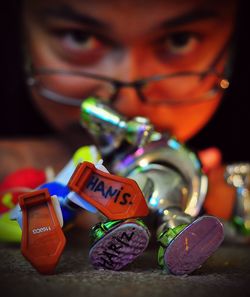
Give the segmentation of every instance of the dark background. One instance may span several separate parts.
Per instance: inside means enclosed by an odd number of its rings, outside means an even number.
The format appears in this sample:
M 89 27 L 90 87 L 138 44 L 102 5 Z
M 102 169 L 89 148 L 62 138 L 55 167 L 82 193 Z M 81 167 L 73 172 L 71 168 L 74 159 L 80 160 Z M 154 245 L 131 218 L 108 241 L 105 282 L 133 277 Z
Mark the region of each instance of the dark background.
M 146 251 L 142 256 L 123 271 L 119 272 L 94 271 L 88 261 L 87 234 L 70 233 L 67 239 L 67 247 L 58 266 L 56 275 L 48 276 L 40 276 L 21 255 L 19 246 L 10 246 L 0 245 L 0 288 L 2 296 L 34 296 L 38 297 L 49 296 L 75 296 L 132 297 L 163 296 L 174 297 L 178 296 L 209 297 L 250 296 L 249 284 L 250 280 L 250 261 L 249 246 L 228 246 L 224 245 L 197 271 L 189 277 L 178 277 L 164 274 L 156 265 L 156 249 L 152 248 Z M 249 160 L 250 151 L 249 140 L 249 99 L 248 91 L 250 84 L 249 78 L 250 64 L 250 53 L 249 12 L 246 1 L 241 1 L 242 3 L 238 27 L 235 67 L 230 92 L 225 96 L 225 100 L 209 125 L 190 141 L 190 145 L 198 149 L 213 145 L 217 146 L 223 150 L 225 162 Z M 25 87 L 20 47 L 20 38 L 18 32 L 20 28 L 18 0 L 5 0 L 1 2 L 0 15 L 0 88 L 1 92 L 0 119 L 0 139 L 23 137 L 41 136 L 52 132 L 46 124 L 32 107 Z
M 233 73 L 230 90 L 225 96 L 222 104 L 210 123 L 196 136 L 187 143 L 194 149 L 202 149 L 211 146 L 216 146 L 222 150 L 225 162 L 245 161 L 249 161 L 250 150 L 249 139 L 249 98 L 248 92 L 250 83 L 249 77 L 250 67 L 250 42 L 249 13 L 246 0 L 239 0 L 240 7 L 239 12 L 235 45 L 235 59 Z M 27 137 L 47 135 L 53 132 L 51 129 L 32 106 L 25 86 L 24 75 L 22 69 L 21 40 L 19 32 L 20 28 L 20 1 L 16 0 L 11 0 L 2 2 L 0 12 L 0 34 L 1 38 L 0 57 L 0 63 L 1 67 L 0 78 L 1 101 L 0 110 L 0 138 Z M 225 10 L 227 9 L 225 1 Z

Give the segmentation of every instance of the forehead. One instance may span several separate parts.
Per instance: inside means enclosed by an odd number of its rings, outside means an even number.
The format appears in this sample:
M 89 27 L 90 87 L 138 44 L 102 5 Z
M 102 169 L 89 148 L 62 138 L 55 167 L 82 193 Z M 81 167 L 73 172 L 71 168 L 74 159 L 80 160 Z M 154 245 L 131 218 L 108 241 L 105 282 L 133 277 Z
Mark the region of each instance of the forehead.
M 90 0 L 41 0 L 24 0 L 25 5 L 24 7 L 36 10 L 53 8 L 54 9 L 74 9 L 81 13 L 89 14 L 99 18 L 109 18 L 111 21 L 115 19 L 130 21 L 135 17 L 140 18 L 145 18 L 149 20 L 153 20 L 156 18 L 160 19 L 164 17 L 171 18 L 177 15 L 194 10 L 212 9 L 226 14 L 230 9 L 231 4 L 236 3 L 236 0 L 227 0 L 229 1 L 221 0 L 167 0 Z
M 200 21 L 212 20 L 218 28 L 218 22 L 225 25 L 230 22 L 235 11 L 236 0 L 169 0 L 76 0 L 25 0 L 24 11 L 30 13 L 43 20 L 56 18 L 61 20 L 65 19 L 71 22 L 76 22 L 81 25 L 93 27 L 109 35 L 118 37 L 123 40 L 130 39 L 130 35 L 137 36 L 151 36 L 155 34 L 160 34 L 161 30 L 175 29 L 176 27 Z

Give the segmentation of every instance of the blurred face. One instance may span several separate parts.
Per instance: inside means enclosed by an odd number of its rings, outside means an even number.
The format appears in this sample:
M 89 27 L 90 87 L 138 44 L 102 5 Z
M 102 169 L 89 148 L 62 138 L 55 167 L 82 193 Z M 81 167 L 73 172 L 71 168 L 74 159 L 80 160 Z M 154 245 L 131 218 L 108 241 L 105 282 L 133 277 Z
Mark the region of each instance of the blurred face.
M 95 0 L 88 1 L 80 0 L 25 0 L 23 15 L 25 40 L 27 51 L 35 68 L 44 67 L 52 69 L 58 69 L 80 71 L 101 75 L 127 82 L 158 75 L 188 72 L 197 73 L 207 71 L 211 65 L 230 38 L 234 27 L 235 1 L 187 0 L 131 0 L 123 1 L 111 0 L 107 1 Z M 215 78 L 199 79 L 195 78 L 194 87 L 192 80 L 185 79 L 181 80 L 181 76 L 176 80 L 167 79 L 159 83 L 151 83 L 146 93 L 147 97 L 144 103 L 133 88 L 125 87 L 120 90 L 113 105 L 116 110 L 129 118 L 136 116 L 143 116 L 149 118 L 159 131 L 167 130 L 183 141 L 187 140 L 199 131 L 209 120 L 219 105 L 223 93 L 217 92 L 208 100 L 188 101 L 188 98 L 202 98 L 208 87 L 215 83 Z M 64 130 L 73 123 L 78 122 L 80 117 L 79 108 L 66 106 L 47 100 L 33 91 L 33 97 L 38 107 L 45 116 L 57 129 Z M 58 92 L 62 91 L 68 95 L 81 93 L 82 98 L 91 95 L 91 83 L 85 78 L 69 79 L 63 82 L 57 77 L 51 77 L 51 85 L 56 86 Z M 226 52 L 216 65 L 215 70 L 222 73 L 228 58 Z M 176 100 L 185 102 L 179 104 L 167 104 Z M 98 86 L 93 86 L 92 91 L 97 93 Z

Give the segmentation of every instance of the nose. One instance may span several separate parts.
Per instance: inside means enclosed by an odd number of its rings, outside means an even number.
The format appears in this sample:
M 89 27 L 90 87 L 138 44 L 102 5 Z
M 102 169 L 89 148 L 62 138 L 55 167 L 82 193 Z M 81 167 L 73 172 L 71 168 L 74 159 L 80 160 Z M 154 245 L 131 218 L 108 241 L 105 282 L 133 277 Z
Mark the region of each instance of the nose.
M 120 113 L 130 118 L 131 117 L 138 116 L 142 116 L 144 115 L 139 113 L 142 111 L 142 102 L 135 89 L 131 87 L 123 87 L 125 88 L 121 88 L 114 101 L 113 102 L 113 107 Z
M 131 48 L 125 49 L 123 54 L 121 58 L 116 62 L 115 69 L 116 69 L 114 75 L 117 79 L 125 82 L 129 82 L 137 80 L 143 78 L 152 76 L 161 73 L 165 72 L 164 66 L 157 58 L 152 49 L 148 48 L 138 47 Z
M 134 48 L 130 49 L 127 49 L 122 58 L 117 66 L 113 77 L 123 82 L 132 82 L 144 78 L 153 76 L 157 74 L 164 73 L 164 69 L 163 65 L 159 62 L 151 50 L 146 48 Z M 145 103 L 142 99 L 138 93 L 135 88 L 125 86 L 120 89 L 117 95 L 114 99 L 113 104 L 116 110 L 128 116 L 143 116 L 143 112 Z

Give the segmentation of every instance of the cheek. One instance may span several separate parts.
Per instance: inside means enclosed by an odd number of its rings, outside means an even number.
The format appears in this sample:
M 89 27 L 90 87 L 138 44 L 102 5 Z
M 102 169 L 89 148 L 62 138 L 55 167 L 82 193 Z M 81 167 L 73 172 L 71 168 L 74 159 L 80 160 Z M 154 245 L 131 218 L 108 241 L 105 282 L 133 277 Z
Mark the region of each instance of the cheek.
M 78 123 L 79 123 L 80 119 L 80 108 L 70 107 L 51 102 L 35 94 L 33 94 L 32 97 L 33 101 L 34 101 L 36 106 L 45 118 L 52 126 L 54 128 L 59 131 L 62 131 L 73 124 Z
M 211 118 L 215 112 L 220 102 L 220 98 L 217 98 L 210 101 L 199 104 L 196 104 L 184 107 L 176 108 L 173 110 L 167 108 L 160 110 L 157 117 L 157 113 L 152 113 L 151 120 L 157 128 L 161 131 L 168 130 L 181 141 L 186 141 L 199 132 L 207 123 Z
M 201 130 L 211 118 L 215 112 L 221 100 L 221 96 L 219 94 L 217 97 L 212 99 L 212 100 L 197 104 L 182 106 L 178 107 L 158 106 L 150 106 L 146 104 L 139 103 L 139 100 L 132 102 L 121 101 L 115 106 L 116 110 L 124 115 L 129 118 L 137 116 L 141 116 L 149 118 L 154 125 L 157 130 L 162 132 L 165 131 L 169 131 L 173 135 L 177 137 L 181 141 L 185 141 L 189 139 Z

